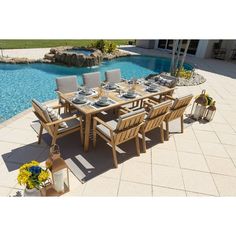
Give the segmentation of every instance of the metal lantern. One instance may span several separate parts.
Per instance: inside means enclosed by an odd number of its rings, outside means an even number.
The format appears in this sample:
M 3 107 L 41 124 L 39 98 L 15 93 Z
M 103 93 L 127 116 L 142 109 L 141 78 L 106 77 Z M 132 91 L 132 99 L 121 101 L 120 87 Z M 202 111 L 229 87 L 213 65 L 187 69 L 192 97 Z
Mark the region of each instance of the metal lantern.
M 53 186 L 56 192 L 60 195 L 65 193 L 69 191 L 70 186 L 69 185 L 69 170 L 67 165 L 64 160 L 60 157 L 58 157 L 52 161 L 51 173 L 52 173 Z
M 208 121 L 214 120 L 213 119 L 216 112 L 216 110 L 215 101 L 211 104 L 213 105 L 210 105 L 207 109 L 204 119 L 206 119 Z
M 206 95 L 205 96 L 206 90 L 203 90 L 201 94 L 196 98 L 193 104 L 191 112 L 191 116 L 196 120 L 198 120 L 204 117 L 206 111 L 206 107 L 208 102 Z
M 61 158 L 59 149 L 58 145 L 55 145 L 51 147 L 50 152 L 50 156 L 46 162 L 46 164 L 49 168 L 51 172 L 52 182 L 47 186 L 41 190 L 41 195 L 44 196 L 59 196 L 69 191 L 70 190 L 69 175 L 69 169 L 67 165 L 63 159 Z

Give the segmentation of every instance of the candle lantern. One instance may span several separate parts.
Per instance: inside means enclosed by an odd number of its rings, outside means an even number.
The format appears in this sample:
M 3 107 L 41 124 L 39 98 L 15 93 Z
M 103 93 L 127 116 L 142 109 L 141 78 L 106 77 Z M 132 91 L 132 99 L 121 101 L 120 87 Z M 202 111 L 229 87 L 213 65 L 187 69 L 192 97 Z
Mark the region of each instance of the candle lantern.
M 213 120 L 216 110 L 215 101 L 211 104 L 213 105 L 211 105 L 207 108 L 206 113 L 204 119 L 207 119 L 205 120 L 209 121 Z
M 208 103 L 208 100 L 206 96 L 206 90 L 203 90 L 201 94 L 196 98 L 193 104 L 191 112 L 191 116 L 196 120 L 198 120 L 204 117 L 206 111 L 206 107 Z
M 41 194 L 44 196 L 59 196 L 67 192 L 69 192 L 70 188 L 69 179 L 69 169 L 67 165 L 63 159 L 61 158 L 59 149 L 58 145 L 54 145 L 50 150 L 50 156 L 46 162 L 46 164 L 49 168 L 51 172 L 52 178 L 52 183 L 51 183 L 43 189 L 42 188 Z
M 65 193 L 69 191 L 69 170 L 67 165 L 63 159 L 58 157 L 52 161 L 51 173 L 52 173 L 53 186 L 56 192 L 60 195 Z

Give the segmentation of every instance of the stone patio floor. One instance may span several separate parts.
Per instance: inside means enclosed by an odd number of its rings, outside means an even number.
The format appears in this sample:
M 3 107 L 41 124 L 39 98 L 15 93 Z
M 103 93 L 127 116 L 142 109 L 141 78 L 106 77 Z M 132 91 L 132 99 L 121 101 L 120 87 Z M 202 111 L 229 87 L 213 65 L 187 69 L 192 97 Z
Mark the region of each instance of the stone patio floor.
M 63 196 L 236 196 L 236 67 L 233 63 L 209 59 L 199 59 L 192 57 L 188 57 L 186 61 L 193 64 L 197 67 L 196 71 L 207 78 L 207 82 L 201 85 L 189 87 L 178 87 L 174 96 L 179 96 L 191 93 L 197 96 L 204 88 L 216 101 L 217 111 L 213 121 L 205 124 L 200 122 L 185 123 L 185 130 L 183 134 L 175 133 L 171 135 L 170 140 L 149 147 L 146 153 L 142 153 L 140 157 L 134 156 L 127 160 L 120 163 L 118 169 L 113 169 L 112 165 L 104 172 L 99 174 L 83 184 L 70 172 L 71 191 Z M 39 146 L 37 143 L 37 136 L 34 130 L 30 126 L 31 122 L 36 119 L 31 109 L 0 125 L 0 196 L 14 196 L 16 192 L 23 189 L 17 182 L 16 178 L 18 172 L 17 168 L 26 160 L 28 161 L 34 159 L 43 162 L 47 158 L 48 152 L 48 146 L 43 142 Z M 132 48 L 128 48 L 127 50 L 145 54 L 170 56 L 162 51 Z M 101 161 L 111 160 L 111 149 L 104 141 L 101 146 L 110 154 L 102 158 Z M 191 107 L 189 107 L 186 114 L 190 112 Z M 96 153 L 91 146 L 90 151 Z M 126 143 L 132 147 L 133 143 Z M 123 149 L 127 151 L 129 156 L 129 149 Z M 96 156 L 98 163 L 100 157 Z

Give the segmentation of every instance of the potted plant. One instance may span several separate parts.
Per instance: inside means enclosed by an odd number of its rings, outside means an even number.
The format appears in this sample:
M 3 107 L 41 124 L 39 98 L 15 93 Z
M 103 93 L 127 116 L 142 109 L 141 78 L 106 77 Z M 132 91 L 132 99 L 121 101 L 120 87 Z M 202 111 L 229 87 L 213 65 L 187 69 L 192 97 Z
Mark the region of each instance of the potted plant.
M 48 168 L 46 168 L 40 167 L 40 164 L 36 161 L 32 161 L 23 165 L 19 168 L 19 172 L 17 180 L 20 185 L 24 185 L 26 186 L 24 194 L 24 196 L 40 196 L 40 188 L 45 187 L 50 181 L 50 173 Z

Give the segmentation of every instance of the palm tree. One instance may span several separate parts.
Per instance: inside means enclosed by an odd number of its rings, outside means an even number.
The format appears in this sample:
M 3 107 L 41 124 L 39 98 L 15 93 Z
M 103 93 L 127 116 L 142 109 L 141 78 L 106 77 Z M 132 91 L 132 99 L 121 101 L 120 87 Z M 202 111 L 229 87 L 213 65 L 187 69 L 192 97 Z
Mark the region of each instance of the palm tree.
M 179 75 L 180 71 L 184 64 L 184 63 L 187 53 L 190 43 L 191 40 L 187 40 L 187 42 L 185 48 L 184 53 L 182 57 L 181 62 L 179 65 L 178 70 L 177 77 L 179 77 Z
M 171 75 L 174 75 L 175 73 L 174 69 L 175 61 L 175 56 L 179 40 L 173 40 L 172 53 L 172 58 L 171 62 L 170 71 Z
M 178 67 L 179 63 L 180 54 L 182 45 L 182 41 L 184 40 L 180 40 L 178 46 L 177 57 L 175 61 L 174 70 L 174 74 L 176 74 L 176 71 Z

